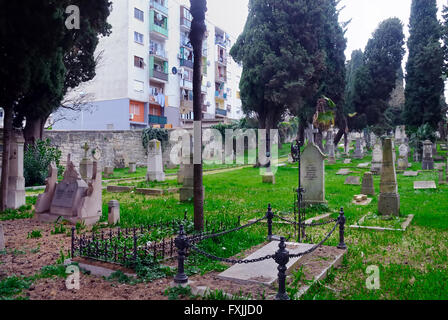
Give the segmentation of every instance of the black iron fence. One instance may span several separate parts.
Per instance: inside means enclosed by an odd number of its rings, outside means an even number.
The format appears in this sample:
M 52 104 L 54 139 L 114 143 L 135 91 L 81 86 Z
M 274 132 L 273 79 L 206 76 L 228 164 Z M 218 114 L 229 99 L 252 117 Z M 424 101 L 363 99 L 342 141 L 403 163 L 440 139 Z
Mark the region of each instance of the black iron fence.
M 186 252 L 190 249 L 213 260 L 234 264 L 247 264 L 260 262 L 266 260 L 273 259 L 278 265 L 278 280 L 279 288 L 275 299 L 282 300 L 288 300 L 289 298 L 286 292 L 286 266 L 290 259 L 300 257 L 312 253 L 327 241 L 339 225 L 339 240 L 338 249 L 347 249 L 344 238 L 345 226 L 346 219 L 344 215 L 344 211 L 341 207 L 338 218 L 319 223 L 306 224 L 303 222 L 298 222 L 290 221 L 273 213 L 270 203 L 265 216 L 248 224 L 220 232 L 201 236 L 188 237 L 184 229 L 183 225 L 180 226 L 178 235 L 175 240 L 175 244 L 178 252 L 178 270 L 174 280 L 175 283 L 184 284 L 188 282 L 188 278 L 184 271 L 184 262 L 186 258 Z M 199 248 L 196 244 L 204 240 L 218 237 L 244 229 L 259 223 L 266 219 L 268 223 L 268 240 L 279 240 L 279 250 L 273 254 L 249 260 L 241 259 L 231 259 L 218 257 Z M 275 216 L 290 224 L 295 225 L 299 223 L 303 226 L 314 227 L 335 223 L 330 232 L 317 244 L 305 251 L 297 254 L 290 254 L 286 249 L 286 241 L 285 237 L 274 236 L 272 232 L 272 221 Z
M 151 262 L 155 263 L 159 261 L 177 257 L 178 251 L 175 244 L 176 235 L 181 225 L 185 226 L 190 234 L 189 241 L 194 243 L 196 239 L 234 228 L 240 224 L 240 218 L 232 220 L 228 219 L 219 221 L 215 221 L 205 220 L 204 228 L 204 232 L 198 233 L 193 231 L 194 222 L 185 217 L 183 220 L 175 220 L 147 225 L 141 225 L 140 227 L 126 228 L 103 229 L 98 231 L 94 231 L 76 236 L 76 228 L 72 228 L 71 243 L 71 257 L 82 257 L 105 262 L 113 263 L 125 266 L 134 266 L 137 261 Z

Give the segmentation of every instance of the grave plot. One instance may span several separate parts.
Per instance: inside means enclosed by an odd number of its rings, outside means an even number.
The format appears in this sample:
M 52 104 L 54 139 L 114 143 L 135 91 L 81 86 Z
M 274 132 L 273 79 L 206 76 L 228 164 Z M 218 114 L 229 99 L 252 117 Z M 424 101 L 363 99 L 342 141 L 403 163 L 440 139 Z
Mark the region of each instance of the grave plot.
M 405 231 L 412 221 L 415 215 L 409 215 L 405 217 L 401 216 L 400 217 L 394 216 L 383 216 L 372 213 L 367 213 L 369 214 L 363 216 L 355 225 L 351 225 L 350 228 L 357 229 L 365 229 L 383 231 Z
M 164 182 L 148 181 L 143 181 L 132 183 L 121 183 L 115 186 L 108 186 L 107 189 L 108 192 L 119 193 L 124 193 L 133 191 L 137 193 L 156 196 L 174 193 L 178 193 L 181 186 L 177 181 L 173 180 L 168 180 Z

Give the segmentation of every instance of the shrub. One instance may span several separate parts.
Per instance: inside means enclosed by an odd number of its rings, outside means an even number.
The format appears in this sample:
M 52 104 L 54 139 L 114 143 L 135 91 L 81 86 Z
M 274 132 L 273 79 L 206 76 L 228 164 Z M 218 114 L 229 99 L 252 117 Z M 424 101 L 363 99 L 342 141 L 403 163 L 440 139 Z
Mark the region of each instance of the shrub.
M 156 139 L 162 142 L 162 149 L 164 149 L 167 147 L 169 138 L 168 132 L 166 129 L 154 128 L 148 128 L 143 130 L 142 135 L 142 143 L 145 150 L 147 151 L 149 141 Z
M 58 173 L 61 175 L 64 169 L 60 164 L 61 152 L 57 147 L 51 145 L 51 141 L 48 139 L 44 140 L 37 140 L 34 146 L 30 144 L 27 148 L 24 155 L 24 174 L 26 186 L 40 186 L 45 184 L 45 180 L 48 175 L 48 168 L 52 161 L 54 162 L 58 168 Z

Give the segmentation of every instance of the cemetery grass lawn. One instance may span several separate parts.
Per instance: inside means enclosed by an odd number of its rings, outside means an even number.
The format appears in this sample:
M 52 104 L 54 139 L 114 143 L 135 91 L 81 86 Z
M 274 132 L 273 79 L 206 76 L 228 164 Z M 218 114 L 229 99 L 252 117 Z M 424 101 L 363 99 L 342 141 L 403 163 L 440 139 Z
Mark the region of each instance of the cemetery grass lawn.
M 334 174 L 341 168 L 349 168 L 354 172 L 350 175 L 361 176 L 370 169 L 359 169 L 356 165 L 372 160 L 370 156 L 360 160 L 353 159 L 352 164 L 344 165 L 340 159 L 335 165 L 326 165 L 326 196 L 329 208 L 319 207 L 307 211 L 307 218 L 330 211 L 335 219 L 340 206 L 344 208 L 347 219 L 346 240 L 349 249 L 342 266 L 332 271 L 329 277 L 324 282 L 316 284 L 302 299 L 448 299 L 448 272 L 446 268 L 448 261 L 448 249 L 446 243 L 448 236 L 448 186 L 438 186 L 437 190 L 417 191 L 413 190 L 413 180 L 438 180 L 436 171 L 421 172 L 418 177 L 404 177 L 400 172 L 397 176 L 401 203 L 401 216 L 415 214 L 414 220 L 405 232 L 360 230 L 347 228 L 369 212 L 376 213 L 380 176 L 374 176 L 376 193 L 371 204 L 367 206 L 358 206 L 351 203 L 353 196 L 360 193 L 360 186 L 343 185 L 346 177 Z M 272 205 L 275 212 L 293 212 L 294 190 L 297 186 L 297 172 L 296 165 L 279 166 L 276 178 L 276 185 L 263 184 L 256 168 L 246 168 L 214 175 L 204 176 L 205 194 L 204 212 L 206 220 L 241 217 L 242 224 L 253 218 L 260 218 L 265 214 L 268 202 Z M 191 219 L 193 214 L 193 203 L 180 204 L 176 195 L 153 197 L 134 194 L 112 194 L 104 193 L 103 210 L 107 213 L 107 202 L 113 198 L 121 202 L 121 226 L 136 225 L 182 217 L 186 209 Z M 224 237 L 216 241 L 209 240 L 202 245 L 202 249 L 221 257 L 231 257 L 265 241 L 267 230 L 265 223 Z M 208 259 L 193 255 L 193 261 L 187 264 L 187 269 L 190 273 L 197 272 L 221 271 L 229 267 L 217 262 L 212 262 Z M 371 265 L 379 266 L 380 273 L 380 290 L 370 290 L 366 289 L 366 268 Z M 312 242 L 317 243 L 330 230 L 327 226 L 307 230 Z M 288 236 L 293 234 L 293 229 L 274 225 L 274 233 Z M 334 234 L 326 245 L 337 246 L 338 240 Z M 414 164 L 410 170 L 421 170 L 421 164 Z

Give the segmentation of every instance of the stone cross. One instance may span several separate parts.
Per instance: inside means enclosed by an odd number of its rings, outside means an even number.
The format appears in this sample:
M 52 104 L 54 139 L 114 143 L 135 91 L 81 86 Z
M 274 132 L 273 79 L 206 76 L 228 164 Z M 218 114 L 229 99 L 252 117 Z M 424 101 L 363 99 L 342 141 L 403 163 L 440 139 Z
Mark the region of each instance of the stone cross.
M 87 142 L 82 146 L 82 150 L 83 149 L 85 153 L 84 158 L 88 158 L 87 153 L 90 148 L 89 147 L 87 143 Z
M 305 129 L 305 133 L 307 137 L 309 143 L 314 143 L 314 134 L 318 133 L 319 131 L 318 129 L 314 128 L 313 124 L 310 124 L 306 130 Z

